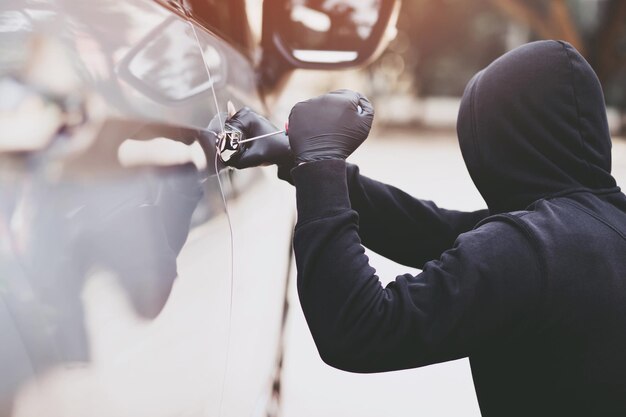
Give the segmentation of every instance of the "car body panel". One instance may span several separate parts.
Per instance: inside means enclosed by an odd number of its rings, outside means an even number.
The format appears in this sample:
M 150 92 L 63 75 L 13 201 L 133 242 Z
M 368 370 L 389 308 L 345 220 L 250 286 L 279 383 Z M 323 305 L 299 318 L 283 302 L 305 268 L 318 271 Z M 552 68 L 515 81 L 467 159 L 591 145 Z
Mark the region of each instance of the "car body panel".
M 256 416 L 271 393 L 282 325 L 293 213 L 292 190 L 286 185 L 277 186 L 268 169 L 229 171 L 215 158 L 215 131 L 207 128 L 229 101 L 264 111 L 253 67 L 247 57 L 202 26 L 191 23 L 157 3 L 147 0 L 82 2 L 78 0 L 8 1 L 0 6 L 0 46 L 17 45 L 23 50 L 3 55 L 0 80 L 13 82 L 24 96 L 83 109 L 85 119 L 70 128 L 63 124 L 43 146 L 0 152 L 0 323 L 3 339 L 0 350 L 0 416 L 124 416 L 195 415 Z M 67 78 L 69 87 L 58 92 L 51 89 Z M 200 47 L 212 75 L 207 75 Z

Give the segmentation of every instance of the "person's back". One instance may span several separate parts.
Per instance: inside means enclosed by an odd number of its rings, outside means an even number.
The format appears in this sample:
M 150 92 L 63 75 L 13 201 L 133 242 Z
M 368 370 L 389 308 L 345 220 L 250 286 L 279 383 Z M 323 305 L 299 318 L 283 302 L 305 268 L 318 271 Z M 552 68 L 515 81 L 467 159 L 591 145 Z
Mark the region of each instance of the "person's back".
M 483 222 L 508 221 L 524 232 L 535 249 L 542 288 L 532 316 L 525 319 L 526 329 L 520 329 L 515 337 L 470 356 L 475 383 L 483 415 L 626 415 L 626 234 L 626 199 L 611 176 L 610 141 L 600 86 L 590 67 L 569 44 L 549 41 L 527 45 L 501 58 L 477 75 L 468 86 L 459 118 L 459 139 L 470 173 L 494 215 Z
M 528 318 L 528 330 L 519 332 L 519 338 L 508 340 L 470 357 L 477 392 L 483 416 L 578 416 L 626 415 L 626 280 L 626 199 L 623 194 L 595 195 L 584 191 L 570 195 L 539 201 L 530 210 L 506 216 L 528 231 L 539 253 L 544 284 L 543 297 L 534 309 L 536 316 Z

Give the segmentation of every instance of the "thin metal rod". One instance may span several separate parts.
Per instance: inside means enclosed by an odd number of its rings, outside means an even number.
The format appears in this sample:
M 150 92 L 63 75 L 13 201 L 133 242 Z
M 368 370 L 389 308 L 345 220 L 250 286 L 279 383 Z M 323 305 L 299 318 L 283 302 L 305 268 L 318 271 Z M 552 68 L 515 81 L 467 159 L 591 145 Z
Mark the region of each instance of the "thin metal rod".
M 285 133 L 286 131 L 284 130 L 280 130 L 282 131 L 279 131 L 262 135 L 246 139 L 238 141 L 237 143 L 244 143 L 254 141 L 260 139 L 266 138 L 272 136 Z

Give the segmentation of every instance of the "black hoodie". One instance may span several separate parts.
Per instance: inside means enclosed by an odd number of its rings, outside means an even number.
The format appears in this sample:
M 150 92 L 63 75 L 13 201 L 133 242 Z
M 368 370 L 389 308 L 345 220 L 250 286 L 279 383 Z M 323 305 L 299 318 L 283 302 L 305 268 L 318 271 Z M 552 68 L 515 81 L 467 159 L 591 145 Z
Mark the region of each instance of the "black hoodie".
M 528 44 L 504 55 L 474 77 L 464 93 L 458 123 L 459 142 L 470 174 L 490 209 L 471 213 L 445 210 L 360 175 L 356 167 L 339 160 L 311 162 L 291 170 L 297 190 L 298 218 L 294 239 L 301 305 L 322 359 L 333 367 L 355 372 L 377 372 L 417 367 L 469 356 L 482 416 L 585 416 L 626 415 L 626 200 L 610 174 L 611 148 L 601 87 L 592 69 L 574 48 L 563 42 L 547 41 Z M 384 289 L 364 253 L 363 245 L 397 262 L 424 270 L 418 276 L 400 275 Z

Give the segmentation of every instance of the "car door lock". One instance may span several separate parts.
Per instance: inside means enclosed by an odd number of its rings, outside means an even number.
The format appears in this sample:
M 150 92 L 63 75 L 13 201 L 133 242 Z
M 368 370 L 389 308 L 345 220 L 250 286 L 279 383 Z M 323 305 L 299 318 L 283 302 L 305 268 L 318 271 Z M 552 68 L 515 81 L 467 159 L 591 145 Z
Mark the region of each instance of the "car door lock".
M 240 151 L 240 144 L 242 141 L 244 136 L 242 131 L 226 124 L 224 130 L 217 135 L 217 139 L 216 146 L 219 157 L 223 162 L 227 162 Z

